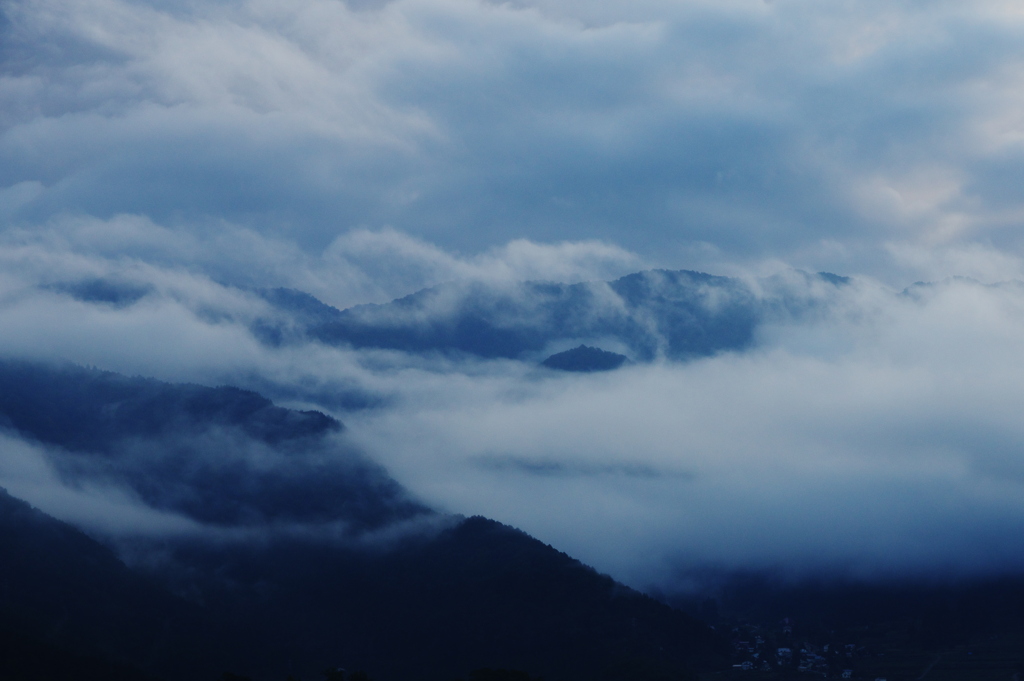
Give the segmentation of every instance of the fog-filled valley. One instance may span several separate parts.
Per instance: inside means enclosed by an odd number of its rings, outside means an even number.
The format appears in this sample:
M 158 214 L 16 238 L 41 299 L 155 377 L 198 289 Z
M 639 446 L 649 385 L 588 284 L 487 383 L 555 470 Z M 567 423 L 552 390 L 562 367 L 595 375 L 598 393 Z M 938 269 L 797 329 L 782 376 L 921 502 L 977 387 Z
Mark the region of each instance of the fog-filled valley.
M 387 303 L 339 310 L 295 289 L 237 286 L 176 269 L 89 257 L 81 275 L 56 280 L 26 257 L 11 268 L 4 297 L 5 360 L 0 370 L 5 450 L 0 485 L 48 514 L 84 529 L 184 612 L 231 640 L 258 641 L 285 626 L 305 642 L 237 645 L 219 657 L 182 632 L 178 645 L 197 652 L 192 662 L 286 674 L 285 656 L 329 666 L 330 656 L 309 629 L 353 643 L 331 652 L 394 679 L 430 659 L 415 612 L 430 611 L 434 628 L 475 589 L 510 589 L 499 568 L 521 540 L 513 533 L 492 559 L 472 558 L 451 593 L 429 565 L 449 575 L 464 552 L 481 549 L 463 517 L 484 516 L 513 525 L 625 583 L 700 614 L 706 598 L 735 599 L 727 580 L 762 574 L 769 582 L 893 586 L 916 582 L 971 585 L 1015 575 L 1024 559 L 1014 540 L 1023 525 L 1015 451 L 1022 437 L 1012 398 L 1019 384 L 1013 359 L 1020 347 L 1024 285 L 952 279 L 895 290 L 869 279 L 785 269 L 766 277 L 721 277 L 686 271 L 646 270 L 611 280 L 574 283 L 469 280 L 442 284 Z M 573 674 L 527 644 L 491 653 L 476 643 L 480 667 L 500 658 L 539 671 Z M 480 639 L 449 624 L 433 669 L 455 675 L 475 657 L 453 642 Z M 544 358 L 581 345 L 626 360 L 613 366 L 547 367 Z M 561 590 L 543 619 L 558 632 L 565 594 Z M 336 612 L 359 613 L 357 631 L 330 621 Z M 492 605 L 518 628 L 520 604 Z M 398 646 L 419 662 L 386 664 Z M 269 619 L 280 624 L 247 632 L 239 623 Z M 59 321 L 62 334 L 42 333 L 40 319 Z M 171 334 L 192 344 L 147 343 Z M 608 641 L 563 641 L 565 649 Z M 190 673 L 163 660 L 162 672 Z M 39 248 L 32 256 L 69 257 Z M 601 659 L 582 649 L 572 659 Z
M 384 466 L 421 503 L 438 510 L 503 519 L 640 588 L 670 589 L 685 570 L 709 566 L 785 570 L 798 574 L 835 570 L 851 576 L 940 571 L 956 575 L 1015 569 L 1022 558 L 1011 541 L 1024 517 L 1016 498 L 1016 448 L 1022 439 L 1013 402 L 1024 298 L 1021 284 L 952 279 L 894 290 L 871 280 L 785 270 L 767 277 L 716 277 L 685 271 L 644 270 L 606 283 L 452 282 L 384 304 L 338 310 L 294 289 L 236 287 L 180 271 L 136 266 L 103 272 L 111 263 L 96 258 L 88 276 L 59 281 L 8 280 L 3 317 L 7 356 L 38 362 L 58 361 L 169 380 L 240 386 L 310 413 L 306 422 L 285 420 L 254 395 L 247 409 L 269 421 L 223 423 L 221 397 L 151 395 L 132 411 L 103 412 L 125 389 L 82 375 L 74 394 L 15 391 L 28 382 L 11 367 L 5 372 L 13 440 L 20 463 L 5 463 L 4 483 L 44 509 L 69 505 L 61 518 L 133 528 L 119 508 L 138 507 L 140 533 L 147 523 L 208 523 L 266 516 L 259 504 L 278 504 L 276 520 L 332 522 L 331 497 L 351 497 L 330 474 L 373 487 L 373 466 Z M 546 356 L 580 345 L 621 353 L 629 362 L 611 371 L 558 371 L 542 366 Z M 250 502 L 228 511 L 228 500 L 214 500 L 220 477 L 249 488 Z M 186 474 L 211 490 L 157 489 Z M 89 425 L 83 433 L 47 432 L 57 419 Z M 330 454 L 309 440 L 320 428 L 338 441 Z M 87 463 L 59 453 L 62 447 L 98 450 Z M 60 335 L 41 329 L 40 318 L 61 324 Z M 218 426 L 196 432 L 197 414 Z M 18 429 L 35 437 L 29 444 L 16 439 Z M 172 425 L 154 425 L 152 411 Z M 58 501 L 60 487 L 76 501 Z
M 1021 234 L 1023 15 L 1013 3 L 817 3 L 810 0 L 500 0 L 1 0 L 0 17 L 0 678 L 23 681 L 114 679 L 160 681 L 690 681 L 823 678 L 1005 681 L 1024 675 L 1024 361 L 1024 250 Z
M 127 570 L 144 595 L 124 595 L 120 580 L 100 571 L 111 602 L 162 602 L 94 631 L 95 604 L 70 605 L 85 639 L 51 632 L 40 586 L 7 609 L 20 630 L 65 650 L 87 650 L 171 677 L 231 669 L 260 678 L 311 673 L 341 661 L 384 678 L 452 678 L 475 667 L 523 668 L 560 679 L 604 672 L 642 679 L 658 668 L 689 674 L 727 663 L 730 647 L 705 626 L 709 598 L 725 610 L 768 621 L 793 614 L 816 588 L 830 608 L 808 610 L 803 619 L 867 622 L 914 616 L 937 597 L 952 603 L 1018 602 L 1024 510 L 1019 500 L 1018 354 L 1024 335 L 1024 284 L 953 278 L 895 289 L 872 279 L 783 268 L 770 275 L 715 276 L 687 270 L 645 269 L 610 280 L 524 281 L 478 277 L 441 283 L 389 302 L 336 308 L 299 289 L 235 284 L 168 264 L 106 257 L 35 243 L 9 250 L 0 319 L 4 329 L 0 408 L 4 425 L 0 486 L 48 515 L 86 531 L 112 572 Z M 593 572 L 543 543 L 690 614 L 673 610 Z M 147 609 L 163 612 L 162 635 L 129 622 Z M 943 633 L 988 630 L 947 613 Z M 625 616 L 646 629 L 618 630 Z M 34 551 L 68 551 L 45 543 Z

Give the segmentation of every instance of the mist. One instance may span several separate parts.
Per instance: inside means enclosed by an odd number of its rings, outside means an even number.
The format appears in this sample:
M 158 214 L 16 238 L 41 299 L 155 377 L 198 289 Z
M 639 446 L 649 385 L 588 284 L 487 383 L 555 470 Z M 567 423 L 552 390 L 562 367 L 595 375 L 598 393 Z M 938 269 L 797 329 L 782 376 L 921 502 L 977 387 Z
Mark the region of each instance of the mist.
M 38 244 L 7 252 L 7 274 L 0 316 L 5 357 L 65 361 L 166 380 L 257 387 L 287 406 L 329 412 L 345 424 L 343 448 L 284 459 L 261 443 L 247 444 L 210 434 L 182 443 L 160 436 L 145 456 L 122 454 L 131 472 L 161 459 L 151 451 L 188 452 L 200 470 L 211 456 L 225 467 L 224 452 L 232 452 L 256 480 L 272 474 L 300 481 L 350 450 L 378 463 L 420 502 L 443 512 L 491 517 L 512 524 L 637 587 L 679 589 L 680 575 L 691 569 L 772 570 L 795 576 L 830 575 L 869 579 L 941 574 L 955 578 L 1018 569 L 1024 560 L 1013 539 L 1023 527 L 1024 433 L 1018 419 L 1024 327 L 1024 284 L 955 278 L 898 290 L 864 276 L 829 292 L 784 268 L 767 279 L 747 271 L 744 280 L 766 301 L 780 290 L 818 302 L 807 315 L 768 317 L 758 325 L 753 347 L 680 362 L 658 359 L 605 373 L 577 374 L 546 370 L 531 360 L 488 360 L 461 355 L 334 347 L 312 340 L 269 346 L 252 333 L 252 320 L 281 313 L 252 291 L 173 264 L 122 259 Z M 1 484 L 55 515 L 117 536 L 186 532 L 217 522 L 154 496 L 151 479 L 149 498 L 102 467 L 56 478 L 60 459 L 12 439 Z M 520 271 L 567 272 L 587 245 L 523 244 L 489 253 L 541 253 Z M 87 276 L 118 284 L 113 289 L 72 287 Z M 443 263 L 466 262 L 435 247 L 425 250 Z M 68 262 L 63 280 L 54 277 L 53 261 Z M 478 277 L 476 285 L 504 286 L 502 278 Z
M 1006 2 L 824 4 L 799 0 L 592 2 L 467 0 L 146 2 L 142 0 L 11 0 L 0 9 L 0 359 L 86 367 L 172 382 L 253 389 L 287 408 L 322 411 L 345 425 L 334 446 L 281 462 L 281 451 L 236 432 L 191 433 L 185 442 L 163 434 L 135 448 L 118 443 L 123 462 L 188 456 L 206 471 L 229 449 L 245 483 L 278 475 L 304 481 L 352 456 L 393 477 L 414 502 L 448 514 L 481 514 L 512 524 L 636 587 L 672 590 L 693 570 L 771 570 L 795 576 L 826 574 L 862 578 L 989 575 L 1022 568 L 1024 433 L 1020 422 L 1024 323 L 1024 257 L 1020 233 L 1022 14 Z M 267 291 L 301 291 L 334 308 L 390 316 L 388 302 L 433 287 L 416 313 L 429 321 L 481 291 L 523 296 L 522 282 L 601 283 L 654 267 L 728 276 L 755 309 L 749 341 L 673 360 L 660 348 L 640 358 L 623 339 L 566 337 L 517 356 L 487 359 L 469 352 L 361 347 L 316 337 Z M 67 466 L 67 450 L 3 431 L 0 484 L 59 518 L 113 537 L 215 533 L 238 525 L 197 513 L 114 469 Z M 584 343 L 628 355 L 630 362 L 611 373 L 577 374 L 543 369 L 544 355 Z M 283 515 L 250 526 L 293 523 Z
M 504 518 L 633 584 L 664 583 L 676 568 L 691 566 L 777 570 L 804 575 L 822 573 L 874 578 L 917 573 L 967 574 L 1019 568 L 1023 557 L 1012 538 L 1021 529 L 1021 429 L 1017 415 L 1023 299 L 1019 285 L 991 288 L 964 281 L 930 286 L 924 299 L 900 296 L 864 283 L 837 316 L 811 325 L 768 329 L 759 349 L 680 364 L 657 363 L 594 376 L 520 376 L 496 369 L 486 377 L 451 381 L 431 376 L 395 410 L 358 415 L 351 427 L 398 477 L 438 506 Z

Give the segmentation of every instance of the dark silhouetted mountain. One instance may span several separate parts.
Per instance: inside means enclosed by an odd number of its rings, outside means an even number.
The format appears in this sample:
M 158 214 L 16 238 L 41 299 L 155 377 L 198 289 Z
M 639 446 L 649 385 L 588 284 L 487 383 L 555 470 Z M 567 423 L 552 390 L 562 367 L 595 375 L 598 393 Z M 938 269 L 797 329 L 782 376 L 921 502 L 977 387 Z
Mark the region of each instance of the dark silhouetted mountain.
M 584 372 L 606 371 L 616 369 L 623 365 L 627 360 L 626 356 L 602 350 L 598 348 L 581 345 L 575 348 L 552 355 L 541 363 L 546 367 L 563 371 Z
M 0 363 L 0 411 L 10 432 L 38 443 L 69 484 L 96 482 L 124 486 L 153 508 L 169 509 L 198 521 L 192 533 L 111 539 L 129 565 L 87 535 L 2 493 L 0 502 L 0 629 L 25 637 L 27 656 L 10 664 L 32 664 L 32 650 L 51 650 L 68 664 L 109 666 L 112 678 L 137 673 L 128 664 L 168 679 L 217 679 L 227 670 L 262 681 L 293 675 L 311 679 L 326 667 L 363 668 L 379 681 L 446 680 L 483 667 L 527 670 L 553 680 L 679 678 L 724 660 L 718 637 L 690 617 L 612 581 L 523 533 L 485 519 L 445 517 L 411 501 L 386 473 L 340 445 L 340 424 L 322 414 L 281 409 L 254 393 L 233 389 L 171 384 L 74 367 L 5 362 Z M 336 532 L 334 521 L 359 532 Z
M 62 663 L 114 670 L 109 679 L 142 680 L 145 676 L 126 665 L 128 661 L 170 679 L 218 678 L 225 669 L 260 681 L 294 675 L 314 679 L 321 668 L 364 668 L 378 681 L 447 680 L 484 666 L 527 669 L 551 679 L 640 681 L 656 678 L 690 678 L 691 671 L 721 664 L 726 650 L 712 631 L 685 615 L 621 585 L 519 531 L 485 519 L 451 520 L 447 529 L 411 537 L 386 547 L 367 548 L 291 536 L 257 542 L 163 541 L 143 573 L 130 570 L 107 549 L 76 530 L 0 492 L 0 546 L 6 559 L 0 565 L 0 631 L 15 631 L 25 645 L 19 663 L 32 663 L 34 652 L 51 650 Z M 190 594 L 189 604 L 154 586 L 155 581 Z M 116 662 L 87 657 L 101 654 Z
M 553 680 L 617 679 L 635 681 L 650 678 L 643 670 L 656 669 L 689 679 L 690 672 L 720 664 L 725 650 L 713 632 L 685 615 L 617 583 L 523 533 L 485 518 L 470 518 L 433 534 L 408 538 L 384 550 L 361 550 L 330 543 L 284 538 L 267 543 L 232 546 L 203 542 L 164 547 L 174 561 L 157 572 L 175 587 L 198 595 L 202 602 L 216 605 L 223 646 L 239 653 L 231 662 L 233 672 L 255 678 L 312 675 L 320 669 L 339 666 L 365 670 L 380 681 L 426 681 L 450 679 L 482 666 L 524 669 Z
M 149 579 L 131 571 L 109 550 L 73 527 L 49 517 L 0 490 L 0 649 L 12 649 L 0 656 L 0 678 L 94 678 L 105 669 L 112 679 L 146 679 L 143 674 L 126 666 L 125 661 L 184 671 L 175 660 L 179 648 L 197 647 L 202 638 L 202 621 L 197 611 Z M 55 676 L 63 667 L 82 664 L 81 675 Z M 39 664 L 32 675 L 23 675 L 24 670 Z
M 835 289 L 849 280 L 835 275 L 796 273 L 789 279 L 779 277 L 762 281 L 759 294 L 742 280 L 688 271 L 652 270 L 629 275 L 613 281 L 570 284 L 530 282 L 498 286 L 479 283 L 453 283 L 430 288 L 383 305 L 363 305 L 343 310 L 332 308 L 301 292 L 278 288 L 260 293 L 291 321 L 263 319 L 252 327 L 256 335 L 272 345 L 310 339 L 328 344 L 419 352 L 467 353 L 485 358 L 541 359 L 552 345 L 575 341 L 619 348 L 635 361 L 648 361 L 660 356 L 672 359 L 685 359 L 749 347 L 754 342 L 754 329 L 762 320 L 789 314 L 801 314 L 819 304 L 817 288 Z
M 277 308 L 286 311 L 292 325 L 284 325 L 278 320 L 258 320 L 252 327 L 254 334 L 264 342 L 275 346 L 283 344 L 297 336 L 303 336 L 308 329 L 316 329 L 336 321 L 341 313 L 338 309 L 324 303 L 308 293 L 286 288 L 275 288 L 271 289 L 258 289 L 256 293 Z
M 71 282 L 55 283 L 44 288 L 66 294 L 78 300 L 86 302 L 107 304 L 114 307 L 125 307 L 136 303 L 152 291 L 152 287 L 147 285 L 110 279 L 98 278 L 92 278 Z
M 1024 631 L 1024 576 L 1014 572 L 992 575 L 949 577 L 940 573 L 924 576 L 869 580 L 821 576 L 797 580 L 768 573 L 749 572 L 736 574 L 716 574 L 714 587 L 700 590 L 701 598 L 712 597 L 715 601 L 716 617 L 736 619 L 748 622 L 775 623 L 786 617 L 798 623 L 803 632 L 863 632 L 878 626 L 911 625 L 909 644 L 923 648 L 963 645 L 979 635 L 988 636 L 1001 631 Z M 682 598 L 673 600 L 689 611 L 697 610 L 697 603 Z
M 820 308 L 836 290 L 851 283 L 849 278 L 823 272 L 815 274 L 793 271 L 753 282 L 691 271 L 652 270 L 631 274 L 609 282 L 556 283 L 526 282 L 503 284 L 456 282 L 425 289 L 385 304 L 359 305 L 342 311 L 304 292 L 282 288 L 251 290 L 271 305 L 273 312 L 248 323 L 253 334 L 264 343 L 275 346 L 314 341 L 337 346 L 386 349 L 420 353 L 468 354 L 484 358 L 503 358 L 539 361 L 557 348 L 579 343 L 608 348 L 641 362 L 661 357 L 678 361 L 746 348 L 754 344 L 754 329 L 764 321 L 806 314 Z M 87 302 L 125 308 L 154 292 L 152 286 L 113 279 L 98 278 L 52 284 L 45 288 Z M 343 399 L 358 408 L 370 398 L 356 391 Z
M 199 521 L 233 525 L 257 525 L 267 522 L 346 522 L 355 529 L 376 527 L 429 512 L 414 501 L 377 465 L 368 460 L 338 438 L 342 424 L 319 412 L 282 409 L 255 392 L 232 388 L 174 384 L 70 366 L 55 367 L 18 361 L 0 361 L 0 423 L 22 435 L 49 445 L 46 456 L 71 481 L 100 480 L 125 486 L 154 508 L 181 513 Z
M 76 653 L 20 632 L 0 631 L 0 679 L 10 681 L 159 681 L 155 677 L 129 665 L 117 663 L 96 655 Z
M 519 670 L 500 669 L 482 668 L 471 672 L 469 676 L 469 681 L 542 681 L 542 679 L 532 677 L 529 673 Z

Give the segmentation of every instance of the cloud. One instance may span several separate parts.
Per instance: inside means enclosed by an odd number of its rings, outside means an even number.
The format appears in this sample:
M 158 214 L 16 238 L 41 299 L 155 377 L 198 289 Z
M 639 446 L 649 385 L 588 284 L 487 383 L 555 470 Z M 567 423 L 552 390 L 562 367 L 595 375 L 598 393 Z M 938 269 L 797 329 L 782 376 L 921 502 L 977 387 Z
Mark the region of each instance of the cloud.
M 333 411 L 345 422 L 351 445 L 382 465 L 414 495 L 443 511 L 489 516 L 513 524 L 634 585 L 671 588 L 680 571 L 694 567 L 779 568 L 798 575 L 826 571 L 874 577 L 923 573 L 969 574 L 1019 568 L 1024 560 L 1011 540 L 1024 523 L 1020 497 L 1024 436 L 1017 419 L 1024 316 L 1024 285 L 958 278 L 896 290 L 862 276 L 839 288 L 784 270 L 767 279 L 744 275 L 755 296 L 809 301 L 809 314 L 773 316 L 759 326 L 753 348 L 683 363 L 655 362 L 595 375 L 554 374 L 525 361 L 488 361 L 327 347 L 314 342 L 270 348 L 250 332 L 252 320 L 274 312 L 261 297 L 203 273 L 204 268 L 225 275 L 249 257 L 252 280 L 278 283 L 314 281 L 342 299 L 443 277 L 468 276 L 494 284 L 529 272 L 568 276 L 627 266 L 636 256 L 600 243 L 541 245 L 521 241 L 473 255 L 458 255 L 398 232 L 356 233 L 318 258 L 274 246 L 264 236 L 236 227 L 254 246 L 235 257 L 213 237 L 188 236 L 134 216 L 111 220 L 73 219 L 4 234 L 0 311 L 3 356 L 66 360 L 170 380 L 257 387 L 293 406 Z M 159 532 L 177 523 L 99 476 L 75 487 L 56 483 L 37 460 L 32 484 L 10 472 L 22 453 L 6 460 L 3 484 L 48 511 L 88 526 L 136 504 L 139 531 Z M 60 285 L 99 280 L 127 287 L 133 292 L 122 304 L 111 301 Z M 1016 260 L 977 248 L 940 256 L 960 264 L 992 262 L 1013 273 Z M 266 460 L 265 447 L 232 447 L 255 466 Z M 350 394 L 373 398 L 352 412 Z M 341 261 L 350 269 L 341 279 L 328 276 Z M 404 261 L 413 273 L 402 277 L 389 270 Z M 196 452 L 229 446 L 216 438 Z
M 317 542 L 333 542 L 352 547 L 372 550 L 390 547 L 409 537 L 429 535 L 451 525 L 456 519 L 429 513 L 410 514 L 372 527 L 361 526 L 349 517 L 337 517 L 332 519 L 291 517 L 270 518 L 258 523 L 212 523 L 172 504 L 159 508 L 139 494 L 139 489 L 125 482 L 122 475 L 82 474 L 70 476 L 59 469 L 71 459 L 88 457 L 82 452 L 74 454 L 25 439 L 12 432 L 1 432 L 0 437 L 0 487 L 51 516 L 70 523 L 115 546 L 122 558 L 130 562 L 149 564 L 162 560 L 158 547 L 166 548 L 166 542 L 177 540 L 243 544 L 264 541 L 274 536 Z M 192 468 L 200 468 L 215 457 L 192 444 Z M 168 480 L 166 493 L 183 492 L 189 482 L 194 485 L 193 493 L 202 490 L 196 481 Z M 175 443 L 151 442 L 143 458 L 159 458 L 158 452 Z M 246 443 L 236 443 L 234 449 L 221 450 L 243 460 L 248 453 Z M 260 485 L 259 475 L 254 475 L 249 479 L 240 481 L 242 487 Z M 286 478 L 290 472 L 278 462 L 280 474 Z M 267 468 L 268 461 L 248 461 Z M 291 473 L 309 473 L 292 467 Z M 226 495 L 240 490 L 224 489 Z M 135 476 L 144 467 L 136 465 Z M 321 481 L 329 479 L 320 471 Z
M 520 456 L 495 454 L 478 456 L 478 462 L 482 467 L 495 470 L 539 476 L 573 477 L 578 476 L 600 476 L 604 475 L 655 479 L 674 475 L 689 477 L 686 473 L 674 473 L 656 469 L 642 464 L 616 463 L 594 465 L 583 463 L 571 463 L 555 460 L 533 460 Z
M 525 281 L 547 281 L 570 282 L 610 279 L 635 270 L 643 263 L 638 256 L 614 245 L 594 240 L 579 242 L 541 243 L 520 239 L 474 254 L 460 256 L 447 252 L 435 245 L 386 228 L 378 233 L 360 229 L 339 237 L 324 252 L 325 265 L 339 270 L 359 272 L 369 299 L 378 302 L 387 302 L 404 293 L 451 281 L 473 281 L 499 285 Z
M 1020 568 L 1024 559 L 1011 540 L 1024 524 L 1024 507 L 1020 505 L 1022 431 L 1016 413 L 1021 378 L 1015 359 L 1021 351 L 1024 290 L 1017 284 L 994 287 L 956 279 L 904 297 L 864 280 L 824 318 L 765 329 L 759 350 L 676 364 L 639 365 L 602 375 L 548 377 L 518 373 L 497 366 L 472 380 L 404 372 L 405 399 L 393 409 L 351 416 L 351 431 L 401 480 L 426 499 L 444 508 L 499 517 L 634 584 L 670 586 L 677 569 L 697 567 L 776 569 L 802 575 L 825 572 L 875 578 L 899 574 L 970 574 Z
M 153 509 L 128 490 L 96 480 L 88 480 L 81 484 L 69 484 L 61 478 L 51 463 L 46 448 L 38 443 L 31 443 L 11 433 L 0 433 L 0 486 L 14 496 L 27 501 L 44 512 L 88 530 L 106 535 L 177 536 L 199 534 L 203 529 L 199 523 L 180 514 Z
M 208 230 L 183 230 L 156 223 L 144 216 L 124 214 L 105 220 L 82 216 L 62 216 L 43 223 L 0 230 L 0 257 L 9 273 L 19 272 L 35 284 L 79 278 L 111 276 L 149 281 L 156 277 L 168 283 L 174 279 L 206 280 L 207 284 L 187 284 L 194 289 L 214 283 L 235 287 L 288 287 L 307 291 L 340 308 L 371 302 L 386 302 L 430 286 L 457 280 L 498 284 L 529 280 L 552 281 L 584 281 L 614 278 L 642 267 L 642 260 L 632 252 L 602 241 L 540 243 L 519 239 L 479 252 L 462 254 L 445 251 L 434 244 L 391 229 L 375 231 L 360 229 L 338 237 L 321 253 L 308 253 L 288 240 L 264 235 L 243 226 L 223 222 Z
M 936 569 L 965 572 L 1021 565 L 1010 538 L 1021 529 L 1018 405 L 1022 296 L 1017 284 L 988 285 L 1024 278 L 1021 224 L 1023 16 L 1014 3 L 773 1 L 389 0 L 234 0 L 212 3 L 112 0 L 10 0 L 0 13 L 0 354 L 66 360 L 167 379 L 257 386 L 296 405 L 344 410 L 347 394 L 373 395 L 376 408 L 342 416 L 357 439 L 414 491 L 444 508 L 510 521 L 636 584 L 667 581 L 680 565 L 787 566 L 795 570 L 846 569 L 865 574 Z M 822 313 L 761 327 L 756 349 L 685 363 L 634 366 L 600 376 L 553 376 L 518 362 L 481 362 L 304 345 L 268 348 L 251 335 L 251 321 L 276 312 L 251 289 L 282 286 L 304 290 L 337 307 L 384 301 L 445 281 L 604 280 L 648 266 L 688 267 L 739 276 L 767 297 L 767 277 L 795 267 L 857 275 L 855 285 L 823 303 Z M 78 294 L 96 283 L 133 293 L 118 304 Z M 114 492 L 71 490 L 69 498 L 131 506 Z M 899 293 L 915 279 L 939 283 Z
M 450 250 L 477 253 L 525 238 L 537 243 L 601 239 L 671 267 L 778 258 L 804 268 L 866 272 L 890 282 L 912 275 L 888 249 L 994 244 L 1001 251 L 1020 255 L 1015 228 L 1023 213 L 1013 178 L 1020 174 L 1019 74 L 1022 19 L 1007 2 L 822 4 L 806 1 L 582 3 L 564 0 L 497 3 L 472 0 L 396 0 L 384 3 L 254 0 L 223 3 L 19 0 L 5 3 L 0 75 L 0 218 L 26 226 L 63 214 L 141 215 L 177 231 L 234 236 L 232 225 L 245 226 L 299 250 L 318 253 L 340 237 L 348 244 L 389 227 Z

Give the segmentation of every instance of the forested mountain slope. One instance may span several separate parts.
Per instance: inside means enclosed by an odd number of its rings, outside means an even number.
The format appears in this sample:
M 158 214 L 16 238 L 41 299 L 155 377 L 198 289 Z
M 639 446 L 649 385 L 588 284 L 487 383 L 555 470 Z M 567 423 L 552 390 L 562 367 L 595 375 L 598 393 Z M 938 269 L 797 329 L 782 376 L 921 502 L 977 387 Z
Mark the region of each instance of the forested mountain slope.
M 69 366 L 10 362 L 0 363 L 0 410 L 9 444 L 21 439 L 58 472 L 63 485 L 47 492 L 52 496 L 100 484 L 121 490 L 147 508 L 188 519 L 190 530 L 95 533 L 102 543 L 6 494 L 0 497 L 0 598 L 0 631 L 18 632 L 42 650 L 52 648 L 71 659 L 94 654 L 110 665 L 127 664 L 167 679 L 215 679 L 228 670 L 258 679 L 316 678 L 324 667 L 362 668 L 381 681 L 447 680 L 479 666 L 521 668 L 554 679 L 686 678 L 693 670 L 715 666 L 725 658 L 715 633 L 682 613 L 631 590 L 521 532 L 487 519 L 442 516 L 414 500 L 384 471 L 346 444 L 342 425 L 323 414 L 282 409 L 250 391 L 173 384 Z

